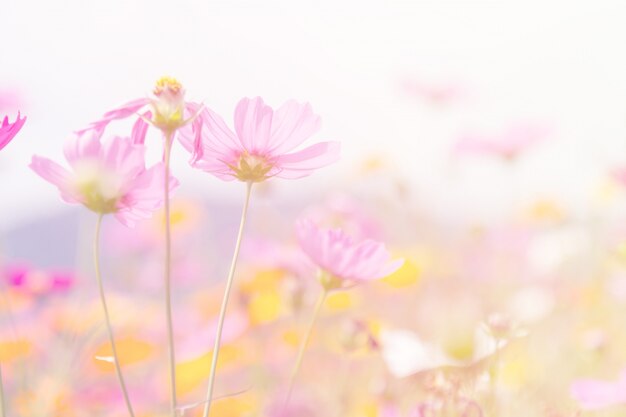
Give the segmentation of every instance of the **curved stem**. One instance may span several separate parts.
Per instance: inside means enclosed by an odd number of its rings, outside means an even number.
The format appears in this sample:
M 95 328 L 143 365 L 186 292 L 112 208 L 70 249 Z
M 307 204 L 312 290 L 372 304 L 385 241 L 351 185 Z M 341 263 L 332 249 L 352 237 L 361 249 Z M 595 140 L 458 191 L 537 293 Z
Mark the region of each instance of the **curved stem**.
M 288 405 L 294 385 L 302 364 L 303 358 L 315 325 L 320 313 L 328 292 L 326 289 L 323 289 L 315 304 L 314 311 L 305 334 L 298 351 L 296 362 L 293 369 L 289 383 L 283 409 L 285 409 Z
M 253 182 L 247 182 L 246 194 L 243 208 L 234 252 L 227 281 L 218 319 L 218 323 L 212 358 L 204 410 L 203 417 L 208 417 L 211 405 L 215 380 L 217 363 L 218 359 L 224 322 L 230 294 L 232 288 L 236 266 L 241 244 L 243 232 L 247 216 L 252 186 Z
M 113 356 L 113 361 L 116 371 L 117 376 L 124 398 L 128 411 L 131 417 L 134 417 L 134 413 L 127 390 L 122 373 L 113 333 L 101 276 L 99 257 L 99 247 L 100 233 L 103 215 L 99 214 L 97 220 L 93 246 L 93 257 L 95 269 L 95 274 L 99 291 L 102 306 L 105 318 L 109 341 L 110 342 Z
M 177 413 L 176 382 L 176 368 L 172 313 L 171 292 L 171 235 L 170 212 L 170 200 L 169 196 L 170 186 L 170 158 L 173 133 L 165 133 L 164 156 L 165 170 L 164 177 L 164 205 L 165 227 L 165 267 L 164 276 L 165 298 L 169 361 L 171 417 L 176 417 Z

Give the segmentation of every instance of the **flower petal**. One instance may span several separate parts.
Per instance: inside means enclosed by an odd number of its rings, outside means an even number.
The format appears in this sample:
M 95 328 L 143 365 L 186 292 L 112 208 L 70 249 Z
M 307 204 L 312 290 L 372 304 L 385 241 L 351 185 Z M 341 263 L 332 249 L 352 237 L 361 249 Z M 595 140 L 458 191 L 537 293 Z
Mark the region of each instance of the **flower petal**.
M 259 96 L 253 99 L 245 98 L 241 100 L 236 107 L 234 119 L 235 125 L 235 130 L 242 145 L 249 153 L 254 154 L 264 153 L 268 148 L 271 134 L 273 111 L 270 107 L 266 105 Z
M 69 203 L 81 203 L 80 197 L 77 192 L 73 189 L 70 173 L 59 165 L 48 159 L 34 155 L 29 166 L 32 170 L 45 180 L 56 186 L 59 190 L 63 199 Z
M 331 164 L 337 161 L 340 155 L 340 142 L 321 142 L 306 148 L 300 151 L 280 156 L 276 160 L 276 164 L 281 170 L 275 175 L 282 178 L 291 179 L 300 178 L 311 174 L 314 170 Z
M 26 117 L 20 118 L 20 114 L 19 111 L 16 120 L 14 123 L 10 123 L 7 115 L 3 120 L 2 124 L 0 126 L 0 150 L 4 148 L 17 134 L 20 131 L 26 120 Z
M 293 100 L 289 100 L 280 107 L 273 115 L 271 135 L 269 146 L 269 151 L 274 154 L 280 154 L 291 151 L 319 130 L 321 126 L 321 120 L 319 116 L 313 113 L 312 106 L 308 103 L 301 104 Z
M 151 101 L 147 98 L 141 98 L 129 102 L 104 114 L 102 118 L 92 123 L 86 128 L 75 132 L 80 135 L 89 130 L 94 130 L 103 131 L 106 126 L 113 120 L 123 119 L 137 113 L 139 110 Z

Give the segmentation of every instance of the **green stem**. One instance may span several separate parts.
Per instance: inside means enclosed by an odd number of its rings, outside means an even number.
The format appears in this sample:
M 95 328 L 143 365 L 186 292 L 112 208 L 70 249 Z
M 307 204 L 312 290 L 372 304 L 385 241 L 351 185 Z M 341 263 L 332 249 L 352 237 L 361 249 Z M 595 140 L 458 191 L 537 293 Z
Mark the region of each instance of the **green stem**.
M 305 334 L 298 351 L 296 362 L 293 369 L 289 383 L 283 409 L 287 408 L 295 383 L 296 379 L 301 367 L 306 349 L 308 345 L 316 322 L 319 316 L 328 292 L 328 290 L 324 288 L 320 294 L 315 304 L 314 311 Z
M 166 315 L 169 362 L 170 388 L 171 398 L 170 397 L 171 413 L 171 417 L 177 417 L 176 378 L 176 370 L 175 351 L 173 331 L 172 306 L 171 297 L 171 233 L 170 210 L 170 200 L 169 196 L 170 186 L 170 158 L 173 135 L 172 133 L 165 133 L 164 156 L 165 170 L 164 185 L 164 204 L 165 226 L 165 266 L 164 277 L 165 293 Z
M 93 251 L 93 255 L 95 270 L 95 274 L 99 291 L 102 306 L 105 318 L 109 341 L 111 346 L 113 357 L 113 361 L 116 371 L 117 376 L 124 398 L 128 411 L 131 417 L 135 417 L 122 373 L 119 359 L 113 334 L 108 308 L 105 295 L 100 271 L 99 252 L 99 247 L 100 233 L 103 215 L 99 214 L 98 216 L 94 238 Z
M 214 345 L 205 404 L 203 417 L 208 417 L 212 401 L 217 365 L 221 341 L 222 332 L 230 294 L 232 288 L 237 261 L 242 240 L 243 232 L 247 216 L 252 186 L 253 182 L 247 182 L 246 194 L 243 208 L 234 252 L 230 267 L 219 315 L 216 335 Z

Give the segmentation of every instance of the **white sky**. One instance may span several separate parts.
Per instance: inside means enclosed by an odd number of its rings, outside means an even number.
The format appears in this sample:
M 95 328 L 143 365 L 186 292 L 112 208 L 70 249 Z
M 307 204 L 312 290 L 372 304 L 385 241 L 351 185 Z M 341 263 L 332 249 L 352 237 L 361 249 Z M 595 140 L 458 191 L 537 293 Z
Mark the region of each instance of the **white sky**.
M 471 159 L 451 170 L 448 150 L 461 130 L 490 128 L 528 120 L 548 121 L 557 128 L 554 140 L 529 155 L 517 172 L 519 187 L 529 194 L 554 195 L 574 206 L 583 206 L 608 166 L 626 161 L 626 1 L 398 1 L 330 0 L 198 1 L 126 0 L 84 1 L 3 0 L 0 10 L 2 49 L 0 72 L 0 88 L 19 88 L 28 102 L 23 111 L 30 118 L 20 136 L 0 153 L 0 230 L 47 211 L 63 209 L 55 189 L 34 175 L 27 167 L 33 152 L 60 160 L 62 145 L 67 136 L 115 105 L 148 93 L 156 77 L 170 73 L 186 85 L 189 98 L 203 101 L 230 122 L 234 106 L 241 97 L 260 95 L 276 107 L 289 97 L 311 102 L 324 123 L 317 140 L 334 139 L 343 141 L 342 163 L 300 183 L 284 182 L 280 186 L 286 198 L 349 171 L 365 154 L 386 153 L 412 181 L 422 199 L 452 216 L 461 203 L 468 210 L 488 212 L 497 208 L 500 194 L 493 190 L 508 184 L 499 164 Z M 406 76 L 429 80 L 462 82 L 471 93 L 467 100 L 447 110 L 430 108 L 403 93 L 397 84 Z M 240 188 L 189 169 L 179 147 L 174 169 L 189 191 L 202 190 L 217 197 L 240 195 Z

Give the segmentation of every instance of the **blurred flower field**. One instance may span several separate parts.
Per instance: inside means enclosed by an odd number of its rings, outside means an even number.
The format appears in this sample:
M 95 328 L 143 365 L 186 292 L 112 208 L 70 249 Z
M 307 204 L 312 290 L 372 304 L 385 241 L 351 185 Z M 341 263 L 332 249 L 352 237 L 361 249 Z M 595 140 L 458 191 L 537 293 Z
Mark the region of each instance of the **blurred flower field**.
M 493 216 L 468 215 L 471 205 L 440 208 L 384 150 L 395 145 L 381 137 L 379 149 L 357 161 L 342 158 L 356 144 L 327 129 L 319 133 L 323 120 L 342 117 L 317 111 L 315 104 L 286 98 L 282 104 L 256 97 L 242 97 L 230 113 L 217 113 L 198 91 L 188 91 L 178 79 L 164 75 L 144 97 L 120 97 L 121 107 L 104 107 L 91 121 L 79 120 L 64 142 L 57 138 L 63 158 L 34 149 L 29 173 L 59 193 L 58 206 L 48 214 L 3 230 L 0 245 L 0 417 L 111 417 L 622 417 L 626 410 L 626 167 L 605 165 L 602 182 L 579 208 L 553 195 L 524 191 L 519 175 L 531 154 L 553 144 L 560 127 L 545 120 L 520 119 L 494 128 L 461 131 L 447 151 L 450 172 L 439 192 L 444 195 L 461 182 L 465 166 L 487 166 L 502 188 L 490 190 L 500 202 Z M 421 105 L 435 119 L 454 106 L 471 105 L 471 93 L 461 83 L 410 78 L 397 80 L 394 87 L 411 105 Z M 12 148 L 33 121 L 17 91 L 0 89 L 0 164 L 11 159 Z M 239 199 L 187 190 L 178 166 L 169 161 L 187 159 L 186 169 L 203 174 L 208 182 L 225 182 Z M 305 184 L 298 195 L 285 198 L 275 186 L 281 181 Z M 340 178 L 303 182 L 338 164 L 343 166 Z

